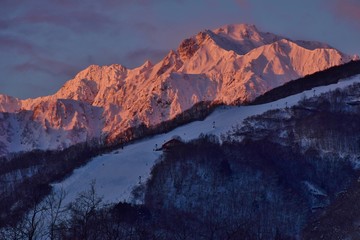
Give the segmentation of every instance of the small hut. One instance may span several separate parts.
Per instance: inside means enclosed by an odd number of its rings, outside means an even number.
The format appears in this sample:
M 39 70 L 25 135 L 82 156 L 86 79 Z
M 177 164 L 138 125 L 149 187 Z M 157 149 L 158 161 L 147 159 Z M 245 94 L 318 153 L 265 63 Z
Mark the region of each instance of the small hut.
M 181 139 L 174 138 L 164 143 L 161 148 L 162 151 L 169 151 L 176 147 L 181 145 L 184 144 L 182 140 L 181 142 Z

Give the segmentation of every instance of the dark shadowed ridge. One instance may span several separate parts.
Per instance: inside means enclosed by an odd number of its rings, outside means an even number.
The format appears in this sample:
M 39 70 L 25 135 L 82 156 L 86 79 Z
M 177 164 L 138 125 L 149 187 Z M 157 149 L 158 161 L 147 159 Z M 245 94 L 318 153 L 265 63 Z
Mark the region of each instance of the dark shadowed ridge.
M 360 239 L 359 224 L 358 217 L 360 213 L 360 206 L 359 202 L 360 196 L 360 185 L 359 181 L 354 181 L 353 185 L 348 189 L 341 194 L 331 206 L 321 213 L 322 214 L 307 225 L 303 232 L 303 239 L 309 240 L 324 239 Z
M 296 94 L 300 93 L 306 90 L 309 90 L 315 87 L 328 85 L 336 83 L 340 80 L 354 76 L 360 73 L 360 59 L 355 61 L 351 61 L 345 64 L 337 66 L 332 67 L 323 71 L 317 72 L 299 79 L 291 81 L 279 87 L 277 87 L 271 90 L 256 98 L 250 105 L 254 105 L 267 103 L 271 102 Z

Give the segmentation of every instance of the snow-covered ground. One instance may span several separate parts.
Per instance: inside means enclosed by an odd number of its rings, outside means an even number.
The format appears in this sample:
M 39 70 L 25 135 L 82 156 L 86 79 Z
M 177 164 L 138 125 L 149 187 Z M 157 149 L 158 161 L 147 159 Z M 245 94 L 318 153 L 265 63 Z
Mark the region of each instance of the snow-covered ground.
M 72 176 L 60 183 L 53 184 L 55 191 L 62 189 L 66 190 L 67 195 L 64 201 L 64 205 L 74 200 L 79 192 L 89 189 L 91 181 L 95 181 L 96 192 L 101 196 L 105 202 L 131 201 L 131 189 L 139 183 L 139 181 L 144 182 L 149 176 L 151 169 L 155 162 L 161 154 L 161 152 L 153 151 L 156 145 L 160 146 L 165 142 L 169 140 L 176 135 L 185 140 L 190 140 L 196 138 L 202 133 L 219 135 L 228 131 L 236 124 L 240 123 L 248 116 L 259 114 L 271 109 L 282 108 L 296 104 L 304 96 L 309 97 L 338 88 L 342 88 L 350 85 L 356 82 L 360 82 L 360 75 L 343 81 L 339 83 L 313 89 L 271 103 L 253 106 L 227 107 L 221 107 L 216 110 L 203 121 L 198 121 L 179 127 L 168 133 L 159 135 L 143 140 L 106 154 L 96 157 L 85 166 L 75 170 Z M 215 128 L 212 126 L 215 121 Z

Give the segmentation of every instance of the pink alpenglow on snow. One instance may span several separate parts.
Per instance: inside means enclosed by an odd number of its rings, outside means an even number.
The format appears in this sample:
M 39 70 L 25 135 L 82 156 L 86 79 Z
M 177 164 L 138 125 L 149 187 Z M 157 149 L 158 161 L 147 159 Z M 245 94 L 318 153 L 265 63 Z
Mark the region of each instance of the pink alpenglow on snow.
M 201 101 L 215 101 L 227 104 L 252 100 L 257 96 L 289 81 L 352 60 L 351 56 L 346 55 L 326 44 L 317 42 L 295 41 L 274 34 L 261 32 L 253 25 L 241 24 L 237 25 L 227 25 L 214 30 L 205 30 L 183 41 L 176 51 L 172 50 L 158 63 L 153 64 L 149 61 L 132 70 L 118 64 L 107 66 L 92 65 L 79 73 L 53 95 L 31 99 L 21 100 L 0 94 L 0 155 L 5 155 L 11 152 L 28 151 L 35 149 L 62 149 L 74 144 L 87 141 L 94 138 L 114 138 L 127 128 L 143 124 L 151 126 L 170 119 Z

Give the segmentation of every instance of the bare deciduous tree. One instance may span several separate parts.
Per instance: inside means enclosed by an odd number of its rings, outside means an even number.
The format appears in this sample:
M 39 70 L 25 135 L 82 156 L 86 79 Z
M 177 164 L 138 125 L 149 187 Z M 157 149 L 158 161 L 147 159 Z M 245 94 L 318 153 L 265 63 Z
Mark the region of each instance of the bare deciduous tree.
M 94 239 L 98 238 L 93 234 L 97 234 L 96 227 L 98 226 L 97 221 L 97 217 L 98 212 L 102 206 L 102 198 L 97 195 L 95 187 L 95 181 L 92 181 L 90 185 L 90 189 L 79 194 L 75 201 L 69 205 L 70 215 L 71 213 L 72 229 L 73 233 L 81 239 L 89 239 L 89 233 L 92 232 L 92 238 Z
M 56 231 L 57 231 L 61 230 L 59 224 L 66 216 L 67 209 L 63 206 L 63 201 L 66 195 L 64 189 L 60 189 L 59 191 L 55 192 L 53 191 L 45 200 L 46 213 L 47 213 L 49 227 L 48 225 L 48 236 L 51 240 L 56 238 Z

